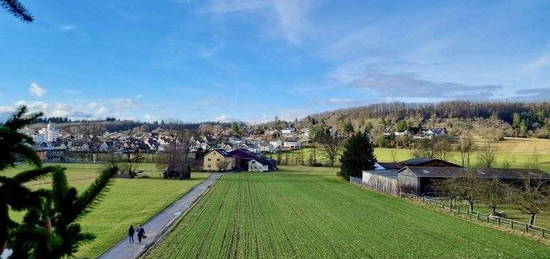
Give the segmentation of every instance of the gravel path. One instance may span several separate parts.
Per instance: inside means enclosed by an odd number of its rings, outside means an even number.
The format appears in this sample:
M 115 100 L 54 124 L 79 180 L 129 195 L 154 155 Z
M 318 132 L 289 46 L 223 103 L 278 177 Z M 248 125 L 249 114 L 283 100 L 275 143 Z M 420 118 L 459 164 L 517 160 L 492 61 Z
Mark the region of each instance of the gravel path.
M 107 259 L 126 259 L 124 258 L 132 259 L 137 258 L 142 254 L 150 247 L 163 237 L 163 235 L 169 231 L 173 225 L 184 213 L 188 211 L 197 200 L 220 178 L 221 174 L 217 173 L 213 173 L 209 178 L 194 188 L 188 193 L 161 212 L 160 212 L 147 222 L 143 226 L 145 230 L 146 239 L 139 243 L 136 235 L 134 236 L 135 242 L 130 244 L 127 237 L 111 248 L 98 258 Z

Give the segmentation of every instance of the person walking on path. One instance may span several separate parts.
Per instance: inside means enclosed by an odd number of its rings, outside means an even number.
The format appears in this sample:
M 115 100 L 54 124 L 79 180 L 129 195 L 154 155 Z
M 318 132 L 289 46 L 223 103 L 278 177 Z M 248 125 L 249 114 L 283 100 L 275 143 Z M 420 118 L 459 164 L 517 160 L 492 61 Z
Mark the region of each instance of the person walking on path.
M 145 231 L 143 227 L 141 225 L 138 229 L 138 234 L 137 232 L 138 240 L 141 244 L 141 240 L 145 238 L 146 238 L 145 233 Z
M 129 243 L 133 243 L 134 241 L 134 235 L 135 231 L 133 225 L 130 225 L 130 227 L 128 231 L 129 241 Z

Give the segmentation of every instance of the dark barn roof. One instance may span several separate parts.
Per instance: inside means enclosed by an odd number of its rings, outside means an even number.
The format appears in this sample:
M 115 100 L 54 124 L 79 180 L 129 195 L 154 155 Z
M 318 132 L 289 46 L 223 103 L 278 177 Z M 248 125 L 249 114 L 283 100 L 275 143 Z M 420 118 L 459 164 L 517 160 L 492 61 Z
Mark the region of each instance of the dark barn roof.
M 408 166 L 399 170 L 401 172 L 408 169 L 421 178 L 450 178 L 466 174 L 470 170 L 474 170 L 481 178 L 516 179 L 541 179 L 550 180 L 550 174 L 543 173 L 542 171 L 534 169 L 493 169 L 495 168 L 487 169 L 472 169 L 457 167 L 430 167 L 412 166 Z
M 388 163 L 380 162 L 377 163 L 386 169 L 400 169 L 406 166 L 423 166 L 431 164 L 438 163 L 451 167 L 462 167 L 460 166 L 443 160 L 430 158 L 420 157 L 422 158 L 414 158 L 407 160 L 406 160 L 399 162 L 392 162 Z
M 227 157 L 231 157 L 232 155 L 230 153 L 223 149 L 217 149 L 214 151 L 216 151 L 222 155 L 222 156 Z
M 276 167 L 276 161 L 267 157 L 253 153 L 245 149 L 237 149 L 230 151 L 228 154 L 231 156 L 235 157 L 235 159 L 242 160 L 255 160 L 265 165 L 267 165 L 271 167 Z

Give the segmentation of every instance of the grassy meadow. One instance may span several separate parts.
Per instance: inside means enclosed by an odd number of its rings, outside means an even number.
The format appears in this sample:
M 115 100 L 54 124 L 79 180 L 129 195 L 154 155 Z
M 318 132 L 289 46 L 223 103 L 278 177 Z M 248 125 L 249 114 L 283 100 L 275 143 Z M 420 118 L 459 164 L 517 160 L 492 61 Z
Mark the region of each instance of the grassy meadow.
M 401 199 L 387 196 L 354 186 L 336 178 L 334 168 L 284 167 L 277 173 L 244 173 L 224 175 L 219 181 L 178 224 L 166 238 L 148 252 L 145 258 L 355 258 L 395 258 L 399 257 L 422 258 L 546 258 L 550 252 L 550 246 L 528 239 L 492 229 L 437 212 L 429 208 L 418 206 Z
M 493 145 L 496 156 L 495 167 L 503 167 L 505 163 L 510 164 L 512 168 L 524 168 L 536 163 L 538 168 L 550 173 L 550 140 L 542 139 L 506 138 L 504 141 L 500 141 Z M 375 148 L 375 154 L 378 160 L 382 162 L 389 162 L 400 161 L 412 158 L 414 150 L 393 148 Z M 280 156 L 283 161 L 288 160 L 290 165 L 294 165 L 301 152 L 304 158 L 304 163 L 308 165 L 308 159 L 314 151 L 318 162 L 327 165 L 327 159 L 321 148 L 316 148 L 315 152 L 312 148 L 303 148 L 305 149 L 287 152 L 283 152 Z M 449 152 L 447 160 L 461 165 L 460 153 L 456 152 Z M 470 156 L 470 166 L 474 167 L 479 164 L 478 155 L 475 151 Z M 278 154 L 269 154 L 270 158 L 277 159 Z M 339 162 L 337 158 L 334 165 L 338 166 Z M 479 140 L 475 144 L 480 145 Z
M 90 213 L 86 215 L 79 221 L 84 231 L 96 234 L 96 239 L 81 246 L 75 257 L 80 258 L 95 258 L 127 235 L 127 230 L 130 224 L 138 225 L 143 223 L 158 212 L 162 210 L 209 176 L 207 173 L 192 173 L 192 179 L 183 181 L 179 180 L 166 180 L 160 179 L 161 172 L 152 164 L 139 164 L 139 170 L 144 170 L 146 175 L 152 178 L 136 179 L 124 179 L 116 178 L 103 198 Z M 67 168 L 67 177 L 71 185 L 82 191 L 94 180 L 101 168 L 101 164 L 60 164 Z M 49 188 L 51 183 L 50 178 L 45 178 L 28 184 L 33 188 Z M 12 175 L 29 167 L 22 165 L 2 172 L 3 175 Z M 21 217 L 21 213 L 14 213 L 14 217 Z

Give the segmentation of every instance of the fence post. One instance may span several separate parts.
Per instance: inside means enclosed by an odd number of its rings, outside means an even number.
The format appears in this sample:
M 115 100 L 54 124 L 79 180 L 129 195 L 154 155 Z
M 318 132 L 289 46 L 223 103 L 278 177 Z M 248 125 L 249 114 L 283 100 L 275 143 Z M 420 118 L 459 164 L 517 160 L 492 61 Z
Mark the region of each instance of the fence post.
M 525 224 L 525 232 L 526 232 L 530 231 L 527 229 L 529 229 L 529 225 L 527 224 Z
M 511 228 L 514 229 L 514 221 L 511 221 Z
M 487 215 L 486 218 L 486 222 L 489 223 L 489 215 Z
M 498 225 L 501 225 L 501 218 L 500 217 L 496 218 L 498 219 Z
M 477 212 L 477 220 L 480 220 L 480 214 L 481 213 Z
M 543 227 L 541 230 L 541 234 L 544 239 L 545 236 L 545 230 Z

